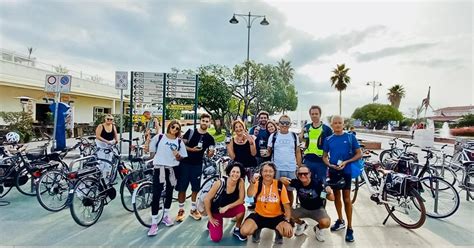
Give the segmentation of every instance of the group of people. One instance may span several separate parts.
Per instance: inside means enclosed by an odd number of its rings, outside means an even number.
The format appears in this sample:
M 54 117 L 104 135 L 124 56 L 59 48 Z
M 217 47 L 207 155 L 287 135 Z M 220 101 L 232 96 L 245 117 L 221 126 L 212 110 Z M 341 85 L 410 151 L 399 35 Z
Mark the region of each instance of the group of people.
M 335 231 L 346 229 L 346 241 L 351 242 L 355 240 L 352 225 L 352 208 L 350 196 L 351 176 L 350 163 L 362 157 L 358 141 L 353 134 L 344 132 L 344 119 L 339 116 L 332 116 L 331 127 L 321 122 L 321 108 L 313 105 L 309 110 L 311 122 L 305 125 L 299 135 L 290 131 L 291 121 L 290 116 L 282 115 L 277 122 L 269 120 L 269 114 L 263 111 L 258 114 L 258 124 L 248 131 L 244 122 L 236 119 L 232 124 L 232 136 L 227 146 L 228 155 L 233 160 L 225 169 L 226 175 L 212 185 L 204 200 L 205 212 L 199 212 L 196 207 L 197 196 L 200 189 L 203 155 L 212 156 L 214 152 L 215 140 L 207 131 L 211 123 L 211 115 L 201 114 L 199 128 L 190 129 L 181 137 L 181 124 L 176 120 L 170 121 L 164 134 L 148 132 L 148 150 L 153 158 L 154 172 L 153 176 L 152 225 L 148 232 L 149 237 L 156 235 L 158 230 L 158 215 L 161 193 L 165 188 L 164 215 L 162 222 L 167 226 L 172 226 L 175 222 L 182 222 L 185 217 L 185 193 L 190 183 L 192 192 L 190 215 L 194 220 L 201 220 L 203 214 L 208 216 L 207 228 L 212 241 L 219 242 L 223 235 L 223 218 L 231 218 L 236 223 L 232 233 L 243 242 L 250 235 L 254 242 L 259 242 L 261 229 L 266 228 L 275 230 L 275 243 L 283 243 L 283 237 L 299 236 L 304 233 L 309 224 L 302 219 L 309 218 L 319 223 L 313 227 L 317 241 L 324 241 L 324 229 Z M 334 201 L 338 217 L 331 227 L 331 220 L 326 211 L 326 200 Z M 169 213 L 174 189 L 178 191 L 178 212 L 174 222 Z M 110 132 L 117 133 L 104 125 L 98 133 L 107 140 Z M 245 197 L 253 198 L 253 203 L 249 203 L 248 210 L 253 212 L 246 217 Z M 295 191 L 299 202 L 294 209 Z M 155 129 L 156 124 L 149 124 L 148 130 Z M 341 211 L 343 204 L 344 205 L 346 221 Z M 152 118 L 147 119 L 154 123 Z

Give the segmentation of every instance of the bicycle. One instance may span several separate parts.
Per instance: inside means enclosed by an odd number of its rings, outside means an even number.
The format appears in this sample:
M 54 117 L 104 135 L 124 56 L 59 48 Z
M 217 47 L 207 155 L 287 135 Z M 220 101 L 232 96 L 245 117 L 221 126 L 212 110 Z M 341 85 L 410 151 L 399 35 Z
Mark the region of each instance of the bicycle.
M 424 202 L 416 187 L 418 183 L 415 178 L 408 176 L 401 183 L 405 185 L 404 190 L 400 192 L 389 191 L 390 187 L 387 181 L 387 177 L 393 174 L 392 171 L 381 169 L 382 165 L 378 163 L 373 163 L 366 161 L 364 164 L 364 170 L 362 170 L 362 177 L 371 195 L 370 199 L 379 205 L 383 204 L 388 213 L 388 214 L 383 223 L 385 225 L 389 217 L 393 218 L 401 226 L 408 229 L 415 229 L 421 227 L 424 223 L 426 219 Z M 377 176 L 380 180 L 380 184 L 373 186 L 366 172 L 365 167 L 370 171 L 377 171 Z M 393 186 L 394 179 L 390 184 Z
M 381 185 L 381 181 L 378 175 L 378 172 L 374 170 L 370 167 L 364 167 L 363 169 L 365 172 L 369 180 L 368 181 L 372 187 L 375 187 L 378 191 L 378 186 Z M 353 179 L 353 181 L 351 185 L 352 197 L 351 201 L 353 205 L 355 203 L 358 195 L 359 188 L 361 188 L 366 182 L 362 177 L 362 175 L 359 176 Z M 371 154 L 376 156 L 380 155 L 370 150 L 364 149 L 362 158 L 366 163 L 371 156 Z

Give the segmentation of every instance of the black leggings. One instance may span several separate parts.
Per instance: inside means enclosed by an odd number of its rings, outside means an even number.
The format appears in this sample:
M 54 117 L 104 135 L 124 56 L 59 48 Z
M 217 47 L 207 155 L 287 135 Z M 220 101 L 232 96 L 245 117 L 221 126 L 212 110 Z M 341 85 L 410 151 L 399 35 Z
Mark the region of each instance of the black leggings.
M 154 169 L 153 178 L 153 195 L 151 207 L 152 209 L 152 215 L 157 215 L 159 211 L 159 206 L 164 184 L 159 182 L 160 173 L 160 169 Z M 166 190 L 164 206 L 165 209 L 169 209 L 171 205 L 173 192 L 173 186 L 171 185 L 169 177 L 170 177 L 170 170 L 171 170 L 175 169 L 173 168 L 166 167 L 165 170 Z

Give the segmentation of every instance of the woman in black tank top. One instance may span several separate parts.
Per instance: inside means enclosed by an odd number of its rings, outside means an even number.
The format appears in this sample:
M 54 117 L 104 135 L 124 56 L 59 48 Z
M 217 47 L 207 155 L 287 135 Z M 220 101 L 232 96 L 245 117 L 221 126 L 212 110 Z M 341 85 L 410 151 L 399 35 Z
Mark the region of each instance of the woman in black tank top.
M 113 124 L 114 119 L 112 115 L 109 114 L 105 116 L 105 122 L 99 125 L 96 129 L 96 139 L 104 143 L 109 144 L 116 144 L 118 141 L 118 137 L 116 128 Z
M 232 125 L 235 135 L 227 146 L 228 153 L 231 159 L 235 160 L 234 161 L 242 163 L 245 168 L 245 173 L 249 182 L 257 170 L 257 161 L 255 157 L 257 152 L 255 143 L 254 138 L 250 135 L 248 133 L 243 122 L 239 120 L 235 120 Z

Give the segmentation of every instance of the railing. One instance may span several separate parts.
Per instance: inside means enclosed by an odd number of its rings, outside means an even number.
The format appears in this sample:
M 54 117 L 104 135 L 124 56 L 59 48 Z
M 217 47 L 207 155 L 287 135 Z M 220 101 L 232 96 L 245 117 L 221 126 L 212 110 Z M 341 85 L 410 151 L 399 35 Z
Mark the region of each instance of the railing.
M 72 76 L 78 78 L 90 81 L 96 83 L 108 85 L 114 85 L 113 81 L 101 78 L 99 75 L 94 75 L 83 73 L 80 69 L 79 71 L 70 69 L 65 66 L 59 65 L 53 65 L 46 63 L 41 62 L 36 60 L 36 58 L 30 58 L 27 56 L 11 51 L 4 49 L 0 49 L 1 57 L 0 55 L 0 60 L 17 64 L 21 64 L 21 65 L 38 69 L 49 71 L 56 73 L 63 74 L 67 74 Z

